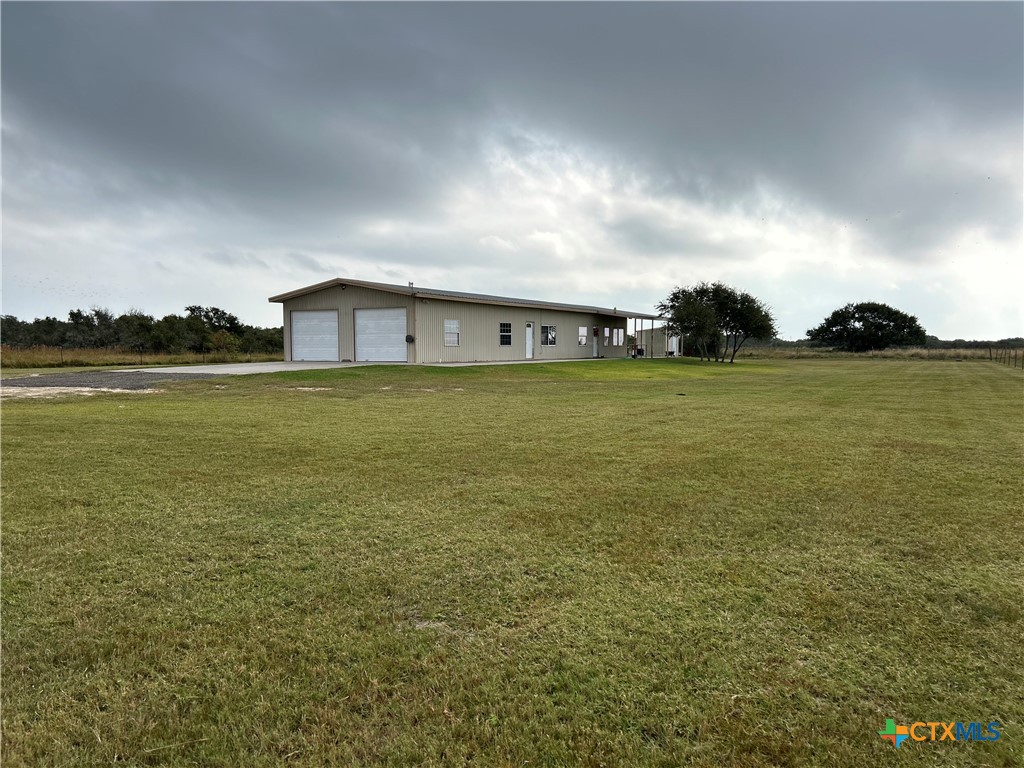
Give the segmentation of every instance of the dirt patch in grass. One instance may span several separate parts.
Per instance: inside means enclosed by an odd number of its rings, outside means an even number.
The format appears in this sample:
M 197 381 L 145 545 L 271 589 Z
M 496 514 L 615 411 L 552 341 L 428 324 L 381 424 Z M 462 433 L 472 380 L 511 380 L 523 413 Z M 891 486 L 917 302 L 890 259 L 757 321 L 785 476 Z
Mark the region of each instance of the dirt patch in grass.
M 3 389 L 20 387 L 35 388 L 79 388 L 121 390 L 140 390 L 151 389 L 155 385 L 175 381 L 185 381 L 215 378 L 213 374 L 191 373 L 170 373 L 157 370 L 147 371 L 92 371 L 35 375 L 3 380 Z
M 165 391 L 158 389 L 127 389 L 80 387 L 21 387 L 5 387 L 0 390 L 0 397 L 7 399 L 48 399 L 73 395 L 89 396 L 104 393 L 156 394 Z

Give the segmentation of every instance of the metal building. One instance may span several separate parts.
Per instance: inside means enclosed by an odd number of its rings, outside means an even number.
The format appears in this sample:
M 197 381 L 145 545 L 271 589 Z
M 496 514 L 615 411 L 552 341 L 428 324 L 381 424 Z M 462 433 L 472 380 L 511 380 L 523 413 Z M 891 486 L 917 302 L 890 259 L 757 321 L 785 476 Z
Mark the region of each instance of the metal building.
M 405 286 L 337 278 L 269 298 L 283 305 L 285 360 L 410 362 L 415 363 L 504 361 L 539 359 L 565 359 L 627 356 L 627 321 L 656 320 L 656 315 L 605 308 Z
M 638 337 L 640 347 L 644 349 L 645 357 L 670 357 L 682 355 L 681 336 L 668 334 L 665 326 L 643 328 Z

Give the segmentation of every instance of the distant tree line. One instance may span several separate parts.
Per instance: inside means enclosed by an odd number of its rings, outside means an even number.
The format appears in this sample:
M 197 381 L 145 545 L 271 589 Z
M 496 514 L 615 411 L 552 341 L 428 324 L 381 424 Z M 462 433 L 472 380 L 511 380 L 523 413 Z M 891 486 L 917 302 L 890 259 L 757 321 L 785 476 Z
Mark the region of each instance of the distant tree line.
M 1024 348 L 1024 337 L 1014 337 L 995 340 L 967 340 L 961 339 L 943 340 L 929 334 L 926 338 L 925 346 L 940 349 L 983 349 L 992 347 L 1009 348 Z
M 941 339 L 933 335 L 926 335 L 924 344 L 919 346 L 931 349 L 957 349 L 1024 348 L 1024 337 L 1016 337 L 992 340 Z M 822 346 L 807 338 L 792 340 L 775 338 L 773 339 L 752 339 L 748 342 L 747 347 L 762 349 L 767 347 L 780 349 L 813 347 Z
M 175 354 L 186 352 L 233 352 L 274 353 L 283 351 L 283 328 L 261 328 L 244 324 L 235 316 L 219 308 L 193 305 L 185 308 L 186 315 L 168 315 L 158 320 L 142 311 L 133 309 L 117 317 L 107 309 L 95 307 L 87 311 L 78 309 L 71 310 L 65 322 L 52 316 L 25 322 L 12 315 L 0 316 L 0 342 L 11 346 L 42 346 L 84 348 L 125 348 L 146 352 L 165 352 Z

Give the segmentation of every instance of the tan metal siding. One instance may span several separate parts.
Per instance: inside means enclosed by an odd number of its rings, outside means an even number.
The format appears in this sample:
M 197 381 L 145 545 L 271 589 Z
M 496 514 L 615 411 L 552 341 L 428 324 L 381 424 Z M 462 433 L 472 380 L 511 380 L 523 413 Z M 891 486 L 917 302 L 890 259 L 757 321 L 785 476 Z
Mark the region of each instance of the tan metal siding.
M 594 355 L 591 340 L 584 348 L 578 345 L 577 338 L 579 326 L 593 327 L 626 328 L 626 319 L 575 312 L 499 306 L 474 303 L 419 298 L 416 302 L 417 332 L 416 343 L 419 362 L 462 362 L 526 360 L 526 322 L 534 322 L 534 360 L 590 358 Z M 446 319 L 460 321 L 460 343 L 458 347 L 444 347 L 444 323 Z M 556 346 L 542 346 L 541 325 L 556 325 Z M 512 346 L 499 346 L 499 323 L 508 322 L 512 327 Z M 598 353 L 606 357 L 625 357 L 626 345 L 604 347 L 602 338 Z
M 283 301 L 285 352 L 285 360 L 291 360 L 291 337 L 290 312 L 297 310 L 339 310 L 339 360 L 355 360 L 354 310 L 362 308 L 407 307 L 408 333 L 415 337 L 415 342 L 409 345 L 409 362 L 472 362 L 526 360 L 525 339 L 527 321 L 534 323 L 534 360 L 588 358 L 593 357 L 592 336 L 585 347 L 578 346 L 577 335 L 579 326 L 600 328 L 598 355 L 606 357 L 625 357 L 626 345 L 604 345 L 603 329 L 626 328 L 626 318 L 570 311 L 502 306 L 471 302 L 423 299 L 351 285 L 344 289 L 335 286 Z M 444 347 L 444 319 L 455 319 L 460 321 L 460 346 Z M 556 325 L 556 346 L 542 346 L 541 325 Z M 512 346 L 499 346 L 499 324 L 503 322 L 512 323 Z
M 297 310 L 323 310 L 336 309 L 339 313 L 339 360 L 354 360 L 355 352 L 354 323 L 354 310 L 364 308 L 407 307 L 407 333 L 414 333 L 414 315 L 412 297 L 354 286 L 343 289 L 338 285 L 326 289 L 283 301 L 285 351 L 284 360 L 291 360 L 291 339 L 290 312 Z M 415 362 L 414 345 L 409 345 L 409 361 Z

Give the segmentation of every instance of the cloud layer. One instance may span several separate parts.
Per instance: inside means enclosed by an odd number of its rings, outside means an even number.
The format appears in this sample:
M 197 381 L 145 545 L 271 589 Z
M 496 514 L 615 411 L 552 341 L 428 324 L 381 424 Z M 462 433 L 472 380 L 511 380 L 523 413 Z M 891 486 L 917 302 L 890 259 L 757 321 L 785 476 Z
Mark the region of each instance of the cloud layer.
M 268 295 L 338 275 L 648 310 L 675 285 L 722 278 L 772 303 L 787 337 L 796 337 L 846 301 L 885 300 L 918 315 L 929 332 L 950 338 L 1018 335 L 1024 324 L 1016 293 L 1022 277 L 1022 151 L 1024 47 L 1020 4 L 299 4 L 7 4 L 3 5 L 3 102 L 4 312 L 30 317 L 92 304 L 164 314 L 194 303 L 221 305 L 253 323 L 280 322 Z

